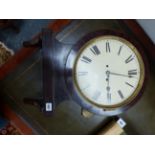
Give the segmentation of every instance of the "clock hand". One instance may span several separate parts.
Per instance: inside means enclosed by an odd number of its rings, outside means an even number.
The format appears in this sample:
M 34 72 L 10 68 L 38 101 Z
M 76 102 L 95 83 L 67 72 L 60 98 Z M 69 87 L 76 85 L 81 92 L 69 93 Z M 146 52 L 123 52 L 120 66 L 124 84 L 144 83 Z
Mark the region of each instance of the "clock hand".
M 106 71 L 107 79 L 106 77 L 107 85 L 106 89 L 107 91 L 107 99 L 109 103 L 111 100 L 111 94 L 109 93 L 110 91 L 109 81 L 110 77 L 110 72 L 108 71 Z
M 111 72 L 109 70 L 109 74 L 119 76 L 127 77 L 132 78 L 134 76 L 122 74 Z
M 106 71 L 107 79 L 106 77 L 107 84 L 107 88 L 109 87 L 109 81 L 110 75 L 110 71 Z M 107 89 L 107 92 L 108 91 L 111 89 Z

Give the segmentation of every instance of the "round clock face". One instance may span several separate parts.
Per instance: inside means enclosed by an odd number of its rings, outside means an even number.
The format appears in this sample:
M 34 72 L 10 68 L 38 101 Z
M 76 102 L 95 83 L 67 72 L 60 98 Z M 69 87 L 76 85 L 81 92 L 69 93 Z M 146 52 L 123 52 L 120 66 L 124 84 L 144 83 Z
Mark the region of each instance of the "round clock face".
M 141 56 L 135 46 L 125 39 L 116 36 L 109 35 L 105 36 L 102 36 L 92 39 L 85 44 L 80 48 L 79 53 L 75 61 L 74 66 L 74 82 L 77 89 L 82 98 L 86 100 L 95 105 L 103 107 L 116 107 L 131 102 L 138 94 L 142 87 L 144 80 L 144 64 Z

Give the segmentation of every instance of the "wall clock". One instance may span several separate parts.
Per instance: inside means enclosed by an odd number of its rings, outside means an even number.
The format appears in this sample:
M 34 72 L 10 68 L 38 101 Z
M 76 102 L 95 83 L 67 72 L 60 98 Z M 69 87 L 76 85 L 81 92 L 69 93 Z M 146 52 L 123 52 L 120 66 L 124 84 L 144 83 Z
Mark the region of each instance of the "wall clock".
M 74 45 L 69 54 L 66 63 L 65 74 L 67 90 L 70 97 L 83 107 L 85 109 L 92 113 L 103 115 L 116 115 L 126 110 L 134 104 L 141 95 L 144 88 L 146 77 L 146 60 L 141 46 L 134 41 L 135 40 L 130 39 L 122 34 L 110 31 L 102 30 L 88 34 L 82 38 Z
M 87 114 L 94 114 L 110 116 L 113 115 L 117 115 L 123 112 L 132 106 L 139 99 L 143 92 L 146 81 L 146 76 L 148 71 L 147 66 L 147 62 L 143 51 L 143 47 L 134 40 L 120 33 L 109 30 L 99 30 L 88 33 L 81 38 L 74 44 L 68 45 L 57 40 L 55 36 L 51 31 L 47 29 L 43 31 L 42 38 L 43 68 L 43 93 L 44 91 L 43 99 L 39 101 L 43 112 L 48 113 L 48 114 L 53 112 L 57 104 L 65 100 L 72 100 L 81 106 Z

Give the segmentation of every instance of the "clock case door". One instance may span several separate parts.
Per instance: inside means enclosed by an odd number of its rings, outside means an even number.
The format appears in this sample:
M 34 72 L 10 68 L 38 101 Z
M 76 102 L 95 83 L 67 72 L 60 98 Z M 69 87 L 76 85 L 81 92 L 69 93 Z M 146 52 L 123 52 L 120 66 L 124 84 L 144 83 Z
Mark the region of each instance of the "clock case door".
M 146 81 L 146 74 L 148 74 L 148 71 L 147 66 L 148 66 L 147 62 L 146 57 L 144 54 L 143 48 L 138 44 L 135 40 L 128 37 L 122 33 L 117 32 L 109 30 L 97 30 L 99 31 L 92 32 L 88 34 L 79 40 L 80 41 L 76 43 L 71 50 L 71 51 L 68 57 L 66 65 L 66 73 L 65 77 L 67 82 L 68 89 L 66 90 L 71 90 L 70 93 L 70 94 L 78 104 L 79 104 L 84 108 L 93 113 L 101 115 L 106 115 L 108 116 L 117 115 L 125 111 L 135 104 L 136 102 L 141 96 L 144 90 Z M 137 96 L 130 102 L 123 105 L 119 107 L 109 108 L 96 106 L 91 104 L 87 101 L 81 98 L 77 92 L 73 80 L 73 72 L 72 67 L 73 69 L 74 62 L 78 53 L 78 52 L 82 46 L 90 40 L 96 37 L 103 36 L 105 35 L 111 35 L 121 37 L 127 40 L 133 44 L 138 50 L 139 51 L 144 63 L 144 68 L 145 72 L 144 77 L 144 81 L 141 89 Z

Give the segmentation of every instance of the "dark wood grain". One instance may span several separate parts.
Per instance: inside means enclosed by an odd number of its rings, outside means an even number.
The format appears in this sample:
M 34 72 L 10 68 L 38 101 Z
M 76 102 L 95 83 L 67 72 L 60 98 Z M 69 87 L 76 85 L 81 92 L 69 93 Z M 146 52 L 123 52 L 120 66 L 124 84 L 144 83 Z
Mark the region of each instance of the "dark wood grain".
M 54 111 L 55 107 L 55 103 L 53 97 L 53 82 L 54 84 L 53 77 L 53 67 L 52 67 L 53 65 L 51 59 L 51 55 L 53 48 L 52 49 L 53 44 L 52 43 L 53 38 L 52 34 L 53 35 L 51 30 L 47 29 L 43 29 L 42 46 L 43 68 L 43 99 L 44 105 L 42 111 L 47 115 L 51 114 Z M 46 108 L 46 103 L 50 103 L 52 105 L 52 109 L 51 111 L 47 111 Z
M 137 20 L 129 20 L 126 19 L 122 20 L 118 20 L 120 24 L 124 30 L 125 31 L 129 33 L 131 33 L 131 35 L 137 39 L 142 45 L 143 46 L 144 46 L 146 50 L 146 55 L 147 53 L 148 57 L 154 61 L 155 61 L 155 46 L 151 39 L 150 39 L 146 33 L 142 28 L 136 21 Z

